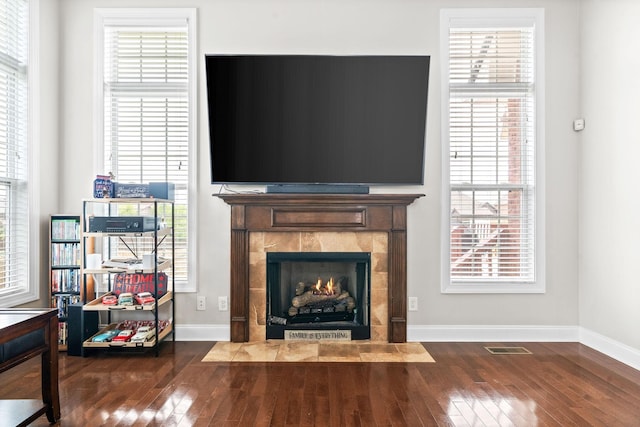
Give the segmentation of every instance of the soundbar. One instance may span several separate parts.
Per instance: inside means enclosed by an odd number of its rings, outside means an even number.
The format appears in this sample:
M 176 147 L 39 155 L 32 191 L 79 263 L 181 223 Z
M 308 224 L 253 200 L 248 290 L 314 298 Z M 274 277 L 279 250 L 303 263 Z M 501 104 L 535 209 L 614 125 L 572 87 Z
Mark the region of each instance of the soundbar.
M 317 194 L 369 194 L 369 187 L 365 185 L 347 184 L 274 184 L 272 185 L 266 185 L 266 193 L 299 193 L 304 194 L 308 193 Z

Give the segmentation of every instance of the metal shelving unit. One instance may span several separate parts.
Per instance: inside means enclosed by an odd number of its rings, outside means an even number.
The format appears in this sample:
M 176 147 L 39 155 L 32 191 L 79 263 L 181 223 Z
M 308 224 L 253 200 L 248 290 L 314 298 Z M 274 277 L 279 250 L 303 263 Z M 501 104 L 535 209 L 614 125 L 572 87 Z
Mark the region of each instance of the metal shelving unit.
M 86 355 L 87 350 L 129 351 L 138 350 L 144 351 L 153 349 L 158 356 L 160 343 L 170 336 L 175 340 L 174 320 L 175 316 L 175 268 L 173 260 L 175 252 L 173 226 L 175 218 L 173 201 L 150 198 L 106 198 L 83 200 L 82 227 L 81 239 L 83 259 L 82 265 L 83 287 L 83 313 L 98 312 L 98 333 L 84 339 L 82 346 L 82 356 Z M 154 337 L 150 341 L 138 342 L 93 341 L 95 336 L 117 328 L 118 324 L 137 324 L 151 325 L 155 330 Z M 123 292 L 151 292 L 154 297 L 154 303 L 145 305 L 107 305 L 102 303 L 102 298 L 107 295 L 118 295 Z M 82 315 L 83 324 L 87 316 Z

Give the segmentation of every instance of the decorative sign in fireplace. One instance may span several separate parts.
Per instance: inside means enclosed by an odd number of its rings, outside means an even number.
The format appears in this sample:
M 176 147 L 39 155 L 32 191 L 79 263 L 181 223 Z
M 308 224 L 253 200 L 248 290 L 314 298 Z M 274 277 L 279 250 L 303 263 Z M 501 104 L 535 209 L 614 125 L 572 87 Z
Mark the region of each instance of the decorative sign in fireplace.
M 269 252 L 267 256 L 267 282 L 266 339 L 283 339 L 286 331 L 316 330 L 321 331 L 349 331 L 352 339 L 370 339 L 370 253 L 354 252 Z

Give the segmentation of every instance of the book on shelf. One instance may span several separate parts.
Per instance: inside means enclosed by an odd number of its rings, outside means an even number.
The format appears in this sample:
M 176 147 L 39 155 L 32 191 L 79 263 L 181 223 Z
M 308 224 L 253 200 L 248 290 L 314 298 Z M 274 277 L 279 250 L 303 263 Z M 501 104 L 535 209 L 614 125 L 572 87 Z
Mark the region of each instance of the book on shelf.
M 57 270 L 51 270 L 51 292 L 80 292 L 80 272 L 76 269 L 59 269 Z
M 63 346 L 68 344 L 67 343 L 68 332 L 68 327 L 66 322 L 62 322 L 58 324 L 58 344 Z
M 78 220 L 74 219 L 62 219 L 54 218 L 51 222 L 51 238 L 55 240 L 78 240 L 80 237 L 80 224 Z
M 68 316 L 68 309 L 69 305 L 81 302 L 80 301 L 80 296 L 73 294 L 58 294 L 56 295 L 52 295 L 51 300 L 51 306 L 58 309 L 58 317 L 65 320 Z
M 52 266 L 68 266 L 79 265 L 80 261 L 80 243 L 51 243 L 51 258 Z

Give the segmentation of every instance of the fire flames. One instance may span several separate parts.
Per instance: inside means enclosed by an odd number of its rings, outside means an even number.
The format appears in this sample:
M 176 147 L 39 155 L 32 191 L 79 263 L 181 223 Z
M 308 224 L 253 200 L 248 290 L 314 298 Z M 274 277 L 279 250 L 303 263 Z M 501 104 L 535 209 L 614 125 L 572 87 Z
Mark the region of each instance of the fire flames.
M 333 295 L 335 294 L 334 285 L 334 280 L 332 276 L 327 283 L 323 284 L 322 278 L 318 278 L 317 282 L 315 286 L 315 289 L 313 293 L 316 295 Z

